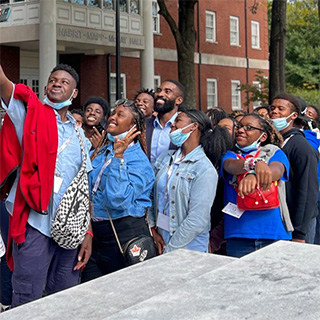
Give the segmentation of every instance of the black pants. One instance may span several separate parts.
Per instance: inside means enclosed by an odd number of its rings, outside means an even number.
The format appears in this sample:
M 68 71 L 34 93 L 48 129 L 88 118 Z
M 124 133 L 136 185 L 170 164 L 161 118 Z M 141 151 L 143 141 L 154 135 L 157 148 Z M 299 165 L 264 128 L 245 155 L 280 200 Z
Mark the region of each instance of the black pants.
M 81 282 L 85 282 L 110 273 L 121 269 L 125 267 L 125 262 L 117 243 L 111 226 L 110 221 L 101 221 L 97 222 L 92 222 L 93 234 L 94 234 L 92 246 L 92 255 L 82 273 Z M 146 235 L 150 234 L 149 230 L 144 217 L 136 218 L 130 216 L 114 220 L 113 221 L 114 225 L 118 235 L 121 245 L 123 245 L 128 241 L 135 237 L 145 234 Z

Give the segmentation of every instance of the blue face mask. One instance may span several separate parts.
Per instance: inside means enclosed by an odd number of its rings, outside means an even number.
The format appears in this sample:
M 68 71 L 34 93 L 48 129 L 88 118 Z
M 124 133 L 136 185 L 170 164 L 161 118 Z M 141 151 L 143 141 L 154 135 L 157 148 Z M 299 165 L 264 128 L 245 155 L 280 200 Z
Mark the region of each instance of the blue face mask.
M 244 153 L 247 153 L 251 151 L 256 150 L 258 149 L 260 145 L 260 141 L 259 141 L 261 137 L 262 137 L 264 133 L 262 133 L 259 137 L 258 139 L 248 146 L 242 147 L 237 144 L 235 144 L 236 147 Z
M 287 120 L 288 118 L 292 116 L 295 112 L 292 112 L 288 117 L 284 117 L 275 119 L 271 119 L 276 130 L 281 131 L 285 129 L 289 126 L 292 121 L 291 119 L 288 123 Z
M 131 127 L 130 130 L 124 132 L 115 136 L 114 136 L 109 133 L 107 133 L 108 140 L 114 142 L 115 142 L 115 138 L 116 136 L 119 140 L 125 138 L 129 132 L 130 132 L 137 126 L 135 125 Z
M 53 103 L 55 102 L 50 101 L 48 97 L 46 95 L 43 101 L 44 104 L 48 105 L 54 109 L 57 110 L 59 110 L 67 106 L 70 106 L 72 103 L 73 98 L 74 90 L 73 90 L 71 95 L 69 99 L 63 102 Z
M 192 125 L 194 124 L 192 123 L 182 128 L 177 129 L 169 134 L 170 140 L 173 144 L 179 147 L 188 139 L 192 132 L 193 131 L 191 131 L 187 133 L 182 133 L 182 129 L 183 130 L 187 128 Z

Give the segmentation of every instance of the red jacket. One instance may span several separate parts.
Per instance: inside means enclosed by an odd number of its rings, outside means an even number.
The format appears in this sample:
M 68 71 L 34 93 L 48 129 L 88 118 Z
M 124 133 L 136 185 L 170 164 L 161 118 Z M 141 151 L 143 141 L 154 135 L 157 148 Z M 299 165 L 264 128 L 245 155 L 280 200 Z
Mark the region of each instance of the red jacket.
M 22 146 L 20 146 L 14 127 L 8 115 L 5 116 L 4 122 L 0 134 L 0 161 L 1 165 L 0 172 L 0 177 L 1 197 L 11 189 L 17 167 L 20 166 L 20 173 L 14 205 L 13 212 L 9 224 L 9 234 L 7 255 L 9 267 L 13 268 L 13 262 L 11 254 L 11 238 L 18 244 L 25 242 L 25 234 L 30 208 L 41 213 L 47 213 L 47 209 L 49 204 L 53 186 L 56 157 L 57 155 L 58 139 L 56 118 L 52 108 L 42 104 L 36 95 L 29 87 L 22 84 L 15 85 L 14 98 L 23 101 L 27 108 L 26 119 L 25 117 L 22 142 Z

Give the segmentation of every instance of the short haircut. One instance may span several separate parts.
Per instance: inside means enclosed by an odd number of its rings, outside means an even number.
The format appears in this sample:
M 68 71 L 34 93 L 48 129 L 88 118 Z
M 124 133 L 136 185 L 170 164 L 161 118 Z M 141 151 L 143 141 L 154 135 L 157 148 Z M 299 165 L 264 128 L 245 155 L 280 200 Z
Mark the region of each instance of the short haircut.
M 103 110 L 103 115 L 109 117 L 110 113 L 110 109 L 109 104 L 106 100 L 99 96 L 90 96 L 86 101 L 83 106 L 83 110 L 85 111 L 88 105 L 89 105 L 93 103 L 97 104 L 101 106 Z
M 294 111 L 298 113 L 299 116 L 301 113 L 301 106 L 298 99 L 292 95 L 291 95 L 287 93 L 278 93 L 273 99 L 273 101 L 277 99 L 285 100 L 291 103 L 294 109 Z
M 136 100 L 139 95 L 143 93 L 145 93 L 149 95 L 154 99 L 154 95 L 155 93 L 153 89 L 142 88 L 142 89 L 137 91 L 136 95 L 135 95 L 133 100 Z
M 180 92 L 180 94 L 184 99 L 185 93 L 185 89 L 183 85 L 178 81 L 173 79 L 167 79 L 162 82 L 170 82 L 176 85 L 178 88 Z
M 76 84 L 77 86 L 79 82 L 79 77 L 77 72 L 76 72 L 74 68 L 73 69 L 70 65 L 64 64 L 59 64 L 51 71 L 50 76 L 53 72 L 61 70 L 68 72 L 73 78 L 75 80 Z
M 259 110 L 266 109 L 269 114 L 270 110 L 270 106 L 268 105 L 263 105 L 256 107 L 254 110 L 254 112 L 258 112 Z
M 83 118 L 84 114 L 83 110 L 79 109 L 73 109 L 69 112 L 71 112 L 71 114 L 78 114 L 82 116 Z

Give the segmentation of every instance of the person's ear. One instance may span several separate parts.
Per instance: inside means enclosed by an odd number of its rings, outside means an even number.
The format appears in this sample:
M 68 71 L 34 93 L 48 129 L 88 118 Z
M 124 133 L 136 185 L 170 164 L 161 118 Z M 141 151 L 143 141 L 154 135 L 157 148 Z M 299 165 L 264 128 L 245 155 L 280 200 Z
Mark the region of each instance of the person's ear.
M 267 133 L 263 132 L 265 133 L 261 136 L 260 141 L 261 142 L 265 142 L 266 141 L 268 137 Z
M 295 120 L 298 116 L 298 112 L 295 112 L 291 117 L 292 120 Z
M 182 96 L 178 96 L 175 101 L 175 102 L 177 105 L 181 105 L 183 101 L 183 97 Z
M 73 91 L 72 98 L 75 99 L 77 97 L 78 93 L 78 89 L 75 88 Z
M 46 97 L 47 86 L 45 86 L 44 89 L 44 94 Z

